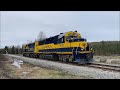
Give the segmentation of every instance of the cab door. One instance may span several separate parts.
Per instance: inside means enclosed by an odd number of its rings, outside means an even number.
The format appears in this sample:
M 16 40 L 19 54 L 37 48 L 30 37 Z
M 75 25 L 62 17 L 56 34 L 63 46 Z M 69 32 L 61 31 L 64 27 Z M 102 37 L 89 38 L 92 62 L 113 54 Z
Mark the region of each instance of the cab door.
M 58 39 L 59 48 L 64 48 L 65 41 L 64 36 L 63 37 Z

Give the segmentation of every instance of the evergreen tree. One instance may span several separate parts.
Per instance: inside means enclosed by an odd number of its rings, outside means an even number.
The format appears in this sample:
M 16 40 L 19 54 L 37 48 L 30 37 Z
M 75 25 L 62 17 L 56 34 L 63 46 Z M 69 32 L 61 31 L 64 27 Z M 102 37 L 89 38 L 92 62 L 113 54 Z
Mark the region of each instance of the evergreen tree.
M 19 54 L 19 50 L 18 47 L 14 47 L 16 48 L 15 51 L 16 49 L 16 54 Z
M 15 47 L 13 45 L 12 47 L 11 51 L 12 49 L 12 54 L 13 54 L 17 53 L 15 51 Z
M 9 53 L 9 49 L 8 46 L 5 46 L 4 51 L 5 54 L 8 54 Z

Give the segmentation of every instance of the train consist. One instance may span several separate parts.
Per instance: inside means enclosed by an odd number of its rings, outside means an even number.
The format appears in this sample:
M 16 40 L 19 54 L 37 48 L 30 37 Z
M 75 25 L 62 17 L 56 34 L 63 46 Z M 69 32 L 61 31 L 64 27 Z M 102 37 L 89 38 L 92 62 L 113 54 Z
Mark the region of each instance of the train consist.
M 31 57 L 35 57 L 39 58 L 48 59 L 58 60 L 66 62 L 76 62 L 80 64 L 84 64 L 93 62 L 93 59 L 94 51 L 90 45 L 88 43 L 85 38 L 82 38 L 80 34 L 76 31 L 71 31 L 69 32 L 61 33 L 58 35 L 48 38 L 45 39 L 40 41 L 36 41 L 32 43 L 22 45 L 23 52 L 23 56 Z

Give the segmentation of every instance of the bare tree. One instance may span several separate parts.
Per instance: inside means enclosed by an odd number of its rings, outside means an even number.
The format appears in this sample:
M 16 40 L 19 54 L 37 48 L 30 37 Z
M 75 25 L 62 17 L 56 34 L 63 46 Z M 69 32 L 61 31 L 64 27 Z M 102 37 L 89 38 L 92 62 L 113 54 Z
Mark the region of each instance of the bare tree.
M 38 33 L 37 41 L 38 41 L 42 40 L 46 38 L 46 36 L 44 32 L 40 31 L 39 35 Z
M 16 54 L 21 54 L 21 49 L 20 45 L 17 45 L 16 48 Z
M 14 44 L 11 49 L 12 50 L 12 54 L 16 54 L 15 48 Z
M 31 40 L 27 40 L 26 43 L 27 44 L 32 43 L 32 41 Z

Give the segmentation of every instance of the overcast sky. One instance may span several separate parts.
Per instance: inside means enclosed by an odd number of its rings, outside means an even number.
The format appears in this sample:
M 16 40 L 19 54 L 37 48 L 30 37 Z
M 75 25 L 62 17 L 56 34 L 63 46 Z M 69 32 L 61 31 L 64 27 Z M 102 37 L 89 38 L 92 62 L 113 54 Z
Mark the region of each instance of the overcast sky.
M 14 45 L 21 45 L 27 41 L 28 40 L 34 41 L 37 37 L 39 32 L 42 31 L 46 34 L 47 37 L 53 36 L 58 34 L 62 32 L 73 31 L 77 30 L 81 35 L 82 37 L 87 39 L 89 42 L 100 41 L 105 40 L 103 41 L 110 40 L 119 40 L 119 12 L 117 11 L 1 11 L 1 47 L 3 47 L 7 45 L 9 46 Z

